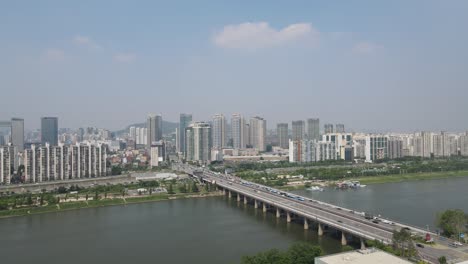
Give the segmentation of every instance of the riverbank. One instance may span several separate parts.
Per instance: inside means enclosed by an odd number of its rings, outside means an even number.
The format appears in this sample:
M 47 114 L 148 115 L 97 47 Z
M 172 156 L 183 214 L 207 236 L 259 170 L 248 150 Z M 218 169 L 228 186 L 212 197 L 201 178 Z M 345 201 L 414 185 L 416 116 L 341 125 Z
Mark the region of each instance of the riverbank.
M 172 200 L 179 199 L 202 198 L 216 196 L 221 196 L 222 194 L 218 192 L 212 192 L 210 193 L 196 193 L 176 194 L 170 195 L 166 194 L 162 194 L 143 196 L 116 198 L 110 198 L 98 200 L 78 201 L 68 201 L 57 204 L 37 207 L 32 207 L 0 211 L 0 219 L 5 218 L 23 216 L 37 214 L 49 213 L 73 210 L 89 208 L 132 204 Z
M 458 177 L 468 177 L 468 171 L 450 171 L 446 172 L 442 172 L 422 173 L 416 173 L 400 174 L 392 175 L 370 176 L 354 178 L 352 180 L 360 181 L 361 184 L 371 184 L 392 183 L 408 181 L 416 181 L 438 179 L 444 179 Z
M 447 172 L 418 173 L 413 173 L 390 175 L 372 176 L 356 177 L 358 178 L 341 179 L 348 181 L 360 181 L 360 183 L 365 185 L 372 184 L 393 183 L 411 181 L 433 180 L 436 179 L 444 179 L 462 177 L 468 177 L 468 171 L 449 171 Z M 275 188 L 286 191 L 302 190 L 306 188 L 305 184 L 295 184 L 297 185 L 274 186 Z M 332 186 L 336 184 L 336 181 L 328 181 L 323 184 L 312 184 L 312 186 L 323 186 L 325 185 Z

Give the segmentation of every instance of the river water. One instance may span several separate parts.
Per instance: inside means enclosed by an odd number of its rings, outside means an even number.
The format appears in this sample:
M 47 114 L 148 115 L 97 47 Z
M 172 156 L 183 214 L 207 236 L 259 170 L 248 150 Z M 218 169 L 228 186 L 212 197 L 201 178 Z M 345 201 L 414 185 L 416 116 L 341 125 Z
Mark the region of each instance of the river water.
M 124 264 L 141 262 L 146 263 L 239 263 L 241 256 L 254 254 L 261 251 L 273 248 L 285 249 L 295 241 L 308 241 L 322 246 L 326 253 L 340 252 L 342 248 L 338 239 L 328 235 L 318 238 L 313 228 L 305 232 L 301 224 L 287 223 L 284 218 L 278 219 L 271 213 L 264 214 L 261 210 L 256 210 L 251 206 L 221 197 L 165 201 L 149 203 L 86 209 L 5 219 L 0 219 L 0 249 L 1 263 L 34 263 L 38 264 L 53 263 L 81 264 L 86 263 L 103 263 Z M 321 192 L 297 191 L 303 195 L 357 210 L 379 213 L 394 219 L 420 226 L 433 225 L 436 212 L 450 208 L 459 208 L 468 212 L 468 177 L 445 180 L 436 180 L 370 185 L 355 191 L 351 190 L 344 191 L 331 189 Z
M 338 239 L 328 236 L 318 238 L 314 230 L 304 231 L 302 225 L 294 223 L 286 223 L 285 219 L 276 219 L 272 213 L 265 214 L 260 210 L 256 210 L 251 206 L 223 197 L 177 200 L 87 209 L 6 219 L 0 219 L 0 249 L 1 263 L 13 263 L 17 264 L 30 263 L 42 264 L 49 263 L 93 263 L 111 263 L 115 264 L 142 263 L 239 263 L 241 256 L 250 255 L 273 248 L 285 249 L 295 241 L 309 241 L 314 244 L 320 244 L 328 254 L 338 252 L 342 249 Z

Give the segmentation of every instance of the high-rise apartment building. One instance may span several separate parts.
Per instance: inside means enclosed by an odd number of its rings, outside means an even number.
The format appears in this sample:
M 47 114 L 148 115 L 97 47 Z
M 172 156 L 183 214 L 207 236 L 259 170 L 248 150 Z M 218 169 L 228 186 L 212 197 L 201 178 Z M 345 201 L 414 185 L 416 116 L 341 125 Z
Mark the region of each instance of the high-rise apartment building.
M 288 123 L 278 123 L 277 125 L 277 129 L 278 143 L 280 148 L 287 149 L 289 146 L 289 140 Z
M 371 162 L 376 160 L 380 160 L 385 159 L 389 157 L 388 152 L 388 138 L 387 136 L 379 135 L 368 135 L 370 136 L 366 136 L 366 161 Z
M 422 157 L 429 158 L 431 157 L 431 153 L 433 153 L 432 134 L 433 133 L 427 132 L 421 132 L 421 137 L 422 143 L 421 147 L 422 147 L 421 151 Z
M 11 141 L 13 146 L 17 147 L 17 151 L 23 152 L 24 150 L 24 119 L 18 118 L 12 118 L 11 121 Z
M 0 146 L 0 184 L 10 184 L 12 176 L 13 176 L 12 171 L 16 163 L 16 151 L 17 153 L 16 147 L 10 144 L 7 146 Z
M 250 120 L 250 143 L 252 147 L 260 151 L 265 151 L 266 149 L 266 120 L 262 118 L 257 116 L 258 117 L 252 117 Z
M 41 142 L 44 146 L 47 142 L 48 143 L 52 146 L 57 146 L 58 144 L 58 118 L 56 117 L 42 117 L 41 120 Z
M 335 133 L 345 133 L 345 128 L 344 124 L 336 124 L 335 131 Z
M 329 160 L 335 160 L 338 158 L 335 144 L 332 142 L 318 142 L 314 140 L 306 140 L 294 141 L 290 140 L 289 143 L 289 162 L 315 162 Z
M 224 115 L 220 114 L 216 114 L 218 115 L 213 116 L 212 123 L 212 147 L 218 149 L 220 149 L 226 147 L 226 121 Z
M 308 119 L 307 120 L 307 135 L 309 140 L 314 140 L 319 141 L 320 139 L 320 120 L 317 118 L 310 118 Z
M 192 114 L 188 114 L 182 113 L 180 115 L 179 123 L 179 127 L 178 131 L 179 135 L 179 140 L 178 144 L 179 148 L 177 150 L 180 152 L 185 153 L 185 129 L 189 126 L 192 121 Z
M 459 138 L 460 154 L 460 155 L 464 156 L 468 156 L 468 132 L 464 133 L 466 134 L 460 136 Z
M 130 139 L 134 140 L 135 142 L 136 138 L 136 127 L 133 126 L 129 128 L 129 135 Z
M 325 134 L 334 133 L 334 128 L 333 124 L 325 124 L 324 127 L 324 132 Z
M 297 121 L 292 121 L 292 140 L 295 141 L 303 140 L 304 139 L 305 131 L 305 123 L 303 120 L 299 120 Z
M 205 162 L 210 161 L 211 157 L 211 147 L 212 149 L 211 140 L 211 127 L 209 123 L 203 122 L 193 122 L 189 127 L 185 129 L 186 143 L 186 151 L 185 155 L 187 161 L 192 161 Z
M 404 156 L 403 151 L 403 140 L 402 140 L 399 138 L 394 137 L 390 137 L 388 140 L 388 158 L 393 159 L 395 159 L 400 158 Z
M 152 115 L 148 116 L 147 121 L 147 133 L 146 144 L 148 149 L 150 149 L 152 143 L 158 141 L 162 139 L 162 116 L 158 114 L 159 115 Z
M 107 175 L 107 146 L 103 144 L 93 144 L 89 143 L 70 145 L 59 144 L 58 146 L 52 146 L 47 143 L 41 146 L 32 145 L 30 149 L 25 150 L 23 163 L 25 168 L 25 181 L 31 183 L 49 181 L 55 181 L 73 179 L 87 178 L 102 177 Z
M 246 143 L 245 124 L 245 120 L 242 115 L 236 113 L 232 115 L 231 120 L 231 132 L 233 143 L 233 148 L 236 149 L 242 149 L 246 147 Z

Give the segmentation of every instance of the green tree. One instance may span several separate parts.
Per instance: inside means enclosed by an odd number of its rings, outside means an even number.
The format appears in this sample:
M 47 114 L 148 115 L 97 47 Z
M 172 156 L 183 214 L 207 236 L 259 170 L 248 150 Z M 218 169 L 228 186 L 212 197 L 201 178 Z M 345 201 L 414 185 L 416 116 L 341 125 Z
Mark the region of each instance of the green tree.
M 287 254 L 282 252 L 277 249 L 273 249 L 263 252 L 261 252 L 254 256 L 243 256 L 240 263 L 245 264 L 287 264 L 291 263 L 289 259 L 288 258 Z
M 195 193 L 193 192 L 199 192 L 199 190 L 195 181 L 192 183 L 191 190 L 191 192 Z
M 451 237 L 455 236 L 458 237 L 459 233 L 464 232 L 466 229 L 467 222 L 467 218 L 465 214 L 462 210 L 457 209 L 455 210 L 447 210 L 437 215 L 437 226 L 443 230 L 444 235 Z
M 118 166 L 113 166 L 111 169 L 111 175 L 121 175 L 122 171 L 122 168 Z
M 171 182 L 168 187 L 168 191 L 167 189 L 168 194 L 174 194 L 173 186 Z
M 8 202 L 6 201 L 2 201 L 4 200 L 0 201 L 0 210 L 7 210 L 8 208 Z
M 447 264 L 447 260 L 445 256 L 442 256 L 438 258 L 438 260 L 439 264 Z
M 86 200 L 87 201 L 89 197 L 88 193 L 87 192 L 85 198 Z
M 313 264 L 316 257 L 320 256 L 322 252 L 320 248 L 304 242 L 300 242 L 292 245 L 286 252 L 282 252 L 276 249 L 269 250 L 264 252 L 261 252 L 254 256 L 246 256 L 242 257 L 241 262 L 243 264 L 308 264 Z
M 396 231 L 396 229 L 393 233 L 393 244 L 395 252 L 397 252 L 400 256 L 407 257 L 411 257 L 415 255 L 416 255 L 416 250 L 413 243 L 411 236 L 411 234 L 408 230 L 404 229 L 399 230 L 401 231 Z
M 181 183 L 183 184 L 179 185 L 179 191 L 182 193 L 187 193 L 187 187 L 185 183 Z
M 305 264 L 314 263 L 315 258 L 321 255 L 322 253 L 321 249 L 319 247 L 311 245 L 311 244 L 303 242 L 299 243 L 296 243 L 291 246 L 288 250 L 288 256 L 290 260 L 290 263 L 299 264 Z
M 27 199 L 26 202 L 27 205 L 32 205 L 33 203 L 32 197 L 31 194 L 29 194 Z
M 95 193 L 94 198 L 95 201 L 99 200 L 99 193 L 96 189 Z

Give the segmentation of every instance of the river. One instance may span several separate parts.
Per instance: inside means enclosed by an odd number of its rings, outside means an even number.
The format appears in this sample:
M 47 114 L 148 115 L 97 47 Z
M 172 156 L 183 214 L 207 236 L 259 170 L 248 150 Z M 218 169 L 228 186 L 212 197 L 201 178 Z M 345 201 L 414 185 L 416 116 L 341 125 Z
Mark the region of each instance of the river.
M 338 252 L 342 249 L 338 239 L 329 236 L 318 238 L 315 231 L 303 231 L 303 226 L 295 223 L 286 223 L 285 219 L 276 219 L 273 213 L 263 214 L 262 210 L 256 210 L 251 206 L 221 197 L 177 200 L 86 209 L 13 218 L 0 219 L 0 249 L 1 263 L 25 264 L 30 263 L 40 264 L 61 262 L 69 264 L 100 263 L 126 264 L 131 263 L 214 263 L 239 263 L 242 255 L 250 255 L 273 248 L 285 249 L 295 241 L 309 241 L 314 244 L 319 244 L 329 253 Z
M 256 210 L 250 205 L 245 205 L 224 197 L 176 200 L 77 210 L 12 218 L 0 219 L 0 253 L 3 263 L 25 264 L 30 263 L 42 264 L 59 262 L 68 264 L 97 263 L 105 263 L 124 264 L 140 262 L 147 263 L 239 263 L 241 256 L 255 254 L 260 251 L 275 248 L 285 249 L 295 241 L 307 241 L 321 246 L 328 253 L 340 252 L 342 248 L 338 240 L 328 235 L 318 238 L 313 228 L 305 232 L 301 224 L 287 223 L 284 218 L 278 219 L 271 213 L 263 214 L 261 210 Z M 323 192 L 295 191 L 303 195 L 357 210 L 370 212 L 419 226 L 431 225 L 433 229 L 436 212 L 451 208 L 459 208 L 468 212 L 468 178 L 459 178 L 370 185 L 358 190 L 344 190 L 327 189 Z

